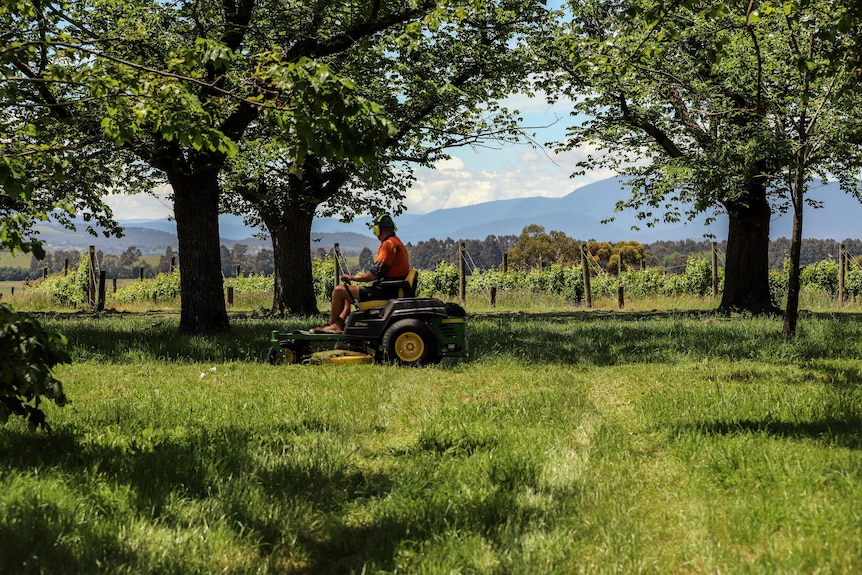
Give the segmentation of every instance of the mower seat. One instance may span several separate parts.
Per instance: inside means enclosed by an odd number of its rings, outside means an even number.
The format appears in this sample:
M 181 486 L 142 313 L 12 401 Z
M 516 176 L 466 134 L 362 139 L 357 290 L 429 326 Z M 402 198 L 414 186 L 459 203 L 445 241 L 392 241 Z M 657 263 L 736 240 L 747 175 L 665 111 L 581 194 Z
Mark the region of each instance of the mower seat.
M 409 297 L 415 297 L 418 278 L 418 273 L 416 269 L 411 269 L 408 274 L 404 279 L 400 279 L 382 280 L 378 285 L 389 288 L 397 288 L 397 295 L 393 295 L 391 299 Z M 387 299 L 378 299 L 374 300 L 362 301 L 358 302 L 358 308 L 363 311 L 369 309 L 384 307 L 389 300 Z

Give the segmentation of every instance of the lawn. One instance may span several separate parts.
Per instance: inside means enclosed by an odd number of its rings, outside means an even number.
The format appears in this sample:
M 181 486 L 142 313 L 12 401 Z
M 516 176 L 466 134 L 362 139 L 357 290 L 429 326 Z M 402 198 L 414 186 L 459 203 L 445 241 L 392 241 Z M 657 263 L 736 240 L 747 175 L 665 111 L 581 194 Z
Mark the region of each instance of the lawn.
M 0 573 L 489 573 L 853 573 L 862 569 L 862 386 L 862 316 L 855 313 L 803 314 L 797 339 L 782 340 L 780 318 L 718 318 L 706 312 L 562 311 L 486 311 L 468 316 L 472 359 L 420 370 L 378 365 L 272 367 L 265 362 L 269 331 L 306 327 L 316 320 L 275 321 L 235 315 L 231 332 L 218 338 L 178 338 L 176 314 L 45 314 L 41 320 L 68 335 L 74 362 L 55 370 L 71 401 L 65 408 L 46 406 L 53 433 L 31 433 L 17 421 L 0 429 Z

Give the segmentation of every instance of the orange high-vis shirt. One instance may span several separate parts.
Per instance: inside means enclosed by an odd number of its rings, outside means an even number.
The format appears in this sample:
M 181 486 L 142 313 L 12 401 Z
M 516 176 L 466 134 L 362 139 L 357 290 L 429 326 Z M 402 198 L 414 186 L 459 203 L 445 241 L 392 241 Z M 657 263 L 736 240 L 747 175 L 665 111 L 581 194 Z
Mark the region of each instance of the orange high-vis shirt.
M 406 248 L 397 236 L 391 235 L 382 241 L 379 247 L 372 273 L 376 270 L 384 270 L 382 277 L 389 278 L 402 278 L 406 277 L 410 270 L 409 256 Z

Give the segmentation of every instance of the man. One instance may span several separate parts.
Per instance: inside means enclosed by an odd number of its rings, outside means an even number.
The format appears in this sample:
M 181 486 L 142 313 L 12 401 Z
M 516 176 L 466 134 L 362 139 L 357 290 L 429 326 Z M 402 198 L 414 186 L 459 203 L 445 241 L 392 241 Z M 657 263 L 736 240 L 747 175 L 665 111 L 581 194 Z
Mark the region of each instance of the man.
M 326 326 L 309 330 L 312 333 L 330 333 L 339 334 L 344 332 L 346 318 L 350 312 L 351 301 L 364 301 L 396 297 L 395 293 L 389 293 L 378 285 L 382 279 L 404 279 L 410 271 L 409 257 L 405 246 L 395 234 L 397 228 L 391 217 L 387 213 L 376 217 L 369 226 L 377 238 L 381 242 L 373 264 L 369 270 L 361 274 L 355 275 L 343 274 L 340 279 L 349 282 L 373 282 L 371 286 L 365 287 L 341 284 L 335 287 L 332 294 L 330 317 Z

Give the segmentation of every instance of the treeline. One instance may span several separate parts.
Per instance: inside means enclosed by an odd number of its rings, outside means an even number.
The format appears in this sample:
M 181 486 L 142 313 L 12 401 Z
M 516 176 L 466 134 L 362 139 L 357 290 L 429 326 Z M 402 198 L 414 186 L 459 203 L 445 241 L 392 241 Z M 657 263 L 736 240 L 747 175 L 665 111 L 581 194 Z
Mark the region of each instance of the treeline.
M 708 240 L 699 241 L 689 239 L 677 241 L 657 241 L 646 245 L 646 266 L 658 266 L 671 273 L 682 273 L 690 256 L 703 256 L 710 259 L 712 251 L 712 242 Z M 491 235 L 484 240 L 464 240 L 469 263 L 479 269 L 494 269 L 501 264 L 504 253 L 517 245 L 519 237 L 514 235 L 498 236 Z M 412 266 L 421 269 L 435 269 L 440 261 L 457 265 L 460 241 L 449 238 L 444 240 L 432 239 L 408 245 Z M 839 244 L 844 243 L 846 254 L 855 261 L 862 261 L 862 239 L 849 239 L 839 242 L 829 239 L 805 239 L 801 247 L 801 265 L 811 265 L 831 258 L 837 261 L 839 256 Z M 790 240 L 785 237 L 770 242 L 769 257 L 770 269 L 783 270 L 785 261 L 789 258 Z M 716 243 L 720 263 L 723 263 L 723 255 L 726 251 L 727 241 Z M 575 239 L 576 244 L 588 243 Z
M 169 246 L 156 265 L 152 265 L 142 258 L 140 250 L 131 246 L 121 255 L 96 252 L 100 270 L 105 270 L 108 278 L 138 278 L 142 267 L 146 278 L 170 271 L 171 264 L 179 265 L 178 253 Z M 671 273 L 682 273 L 690 256 L 711 257 L 712 245 L 710 241 L 689 240 L 659 241 L 645 245 L 647 266 L 658 266 Z M 265 249 L 253 253 L 245 244 L 236 244 L 231 248 L 221 247 L 222 274 L 227 278 L 239 275 L 272 275 L 274 267 L 273 251 Z M 46 267 L 49 274 L 62 272 L 67 264 L 71 268 L 78 267 L 83 255 L 76 250 L 48 252 L 42 261 L 32 257 L 29 269 L 20 267 L 0 266 L 0 281 L 20 281 L 42 277 Z M 501 265 L 504 254 L 518 245 L 519 236 L 511 235 L 498 236 L 490 235 L 484 240 L 463 240 L 470 269 L 494 269 Z M 450 239 L 441 240 L 433 239 L 407 244 L 413 268 L 435 270 L 441 262 L 457 265 L 461 241 Z M 803 241 L 801 249 L 801 265 L 806 266 L 830 259 L 838 261 L 840 243 L 845 244 L 845 253 L 853 260 L 862 263 L 862 240 L 848 239 L 843 241 L 808 239 Z M 789 255 L 790 239 L 780 238 L 770 242 L 769 259 L 771 269 L 782 270 Z M 374 254 L 365 247 L 361 253 L 359 268 L 366 269 L 371 263 Z M 722 255 L 726 250 L 726 241 L 716 243 L 720 261 L 724 261 Z M 325 258 L 329 253 L 321 247 L 314 252 L 316 257 Z M 583 242 L 570 240 L 578 245 Z
M 414 244 L 406 243 L 410 256 L 411 264 L 414 268 L 430 270 L 435 269 L 440 262 L 444 262 L 457 265 L 459 259 L 460 245 L 463 241 L 470 266 L 480 269 L 491 269 L 500 265 L 504 254 L 518 243 L 518 235 L 507 235 L 501 236 L 489 235 L 484 241 L 476 240 L 454 240 L 450 238 L 439 240 L 434 238 Z
M 135 247 L 130 247 L 121 254 L 107 254 L 100 250 L 96 251 L 97 270 L 106 272 L 107 278 L 139 278 L 143 268 L 143 276 L 149 278 L 161 273 L 169 272 L 172 266 L 179 266 L 179 253 L 169 246 L 154 266 L 152 258 L 142 256 L 141 250 Z M 34 280 L 44 276 L 46 268 L 48 275 L 64 272 L 65 268 L 73 269 L 79 266 L 84 254 L 76 250 L 46 252 L 45 258 L 41 260 L 32 255 L 29 268 L 10 266 L 0 266 L 0 281 L 15 281 Z M 237 275 L 272 275 L 274 271 L 273 251 L 265 249 L 252 253 L 247 245 L 237 244 L 230 248 L 221 245 L 221 256 L 222 272 L 225 277 L 233 277 Z
M 712 243 L 708 241 L 682 240 L 684 241 L 659 241 L 647 245 L 647 249 L 661 265 L 670 271 L 679 268 L 684 268 L 688 257 L 694 255 L 711 255 Z M 845 254 L 851 259 L 858 262 L 862 259 L 862 240 L 856 239 L 846 239 L 841 242 L 829 239 L 804 239 L 801 245 L 800 262 L 802 266 L 810 265 L 831 259 L 837 261 L 839 257 L 839 247 L 843 242 L 845 249 Z M 790 251 L 790 238 L 779 238 L 770 242 L 768 254 L 770 269 L 782 271 Z M 726 240 L 715 244 L 720 255 L 726 252 Z

